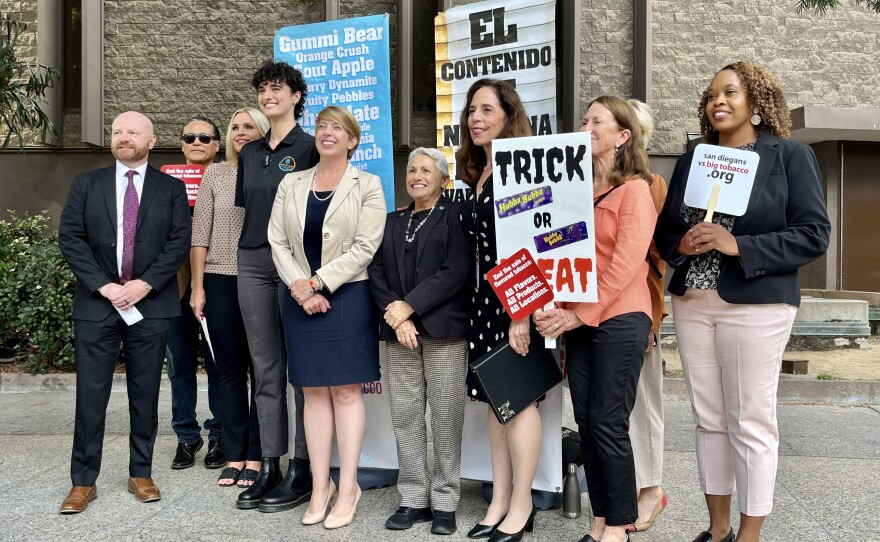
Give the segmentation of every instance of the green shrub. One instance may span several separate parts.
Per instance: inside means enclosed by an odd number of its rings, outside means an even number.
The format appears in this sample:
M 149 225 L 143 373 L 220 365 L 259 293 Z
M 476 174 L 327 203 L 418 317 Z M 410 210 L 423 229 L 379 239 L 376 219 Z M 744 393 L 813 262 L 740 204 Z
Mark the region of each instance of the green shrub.
M 71 317 L 72 310 L 74 277 L 58 247 L 57 234 L 45 235 L 49 212 L 21 217 L 10 210 L 10 220 L 0 220 L 0 347 L 23 361 L 24 368 L 32 373 L 44 373 L 49 366 L 59 367 L 73 364 L 73 323 Z

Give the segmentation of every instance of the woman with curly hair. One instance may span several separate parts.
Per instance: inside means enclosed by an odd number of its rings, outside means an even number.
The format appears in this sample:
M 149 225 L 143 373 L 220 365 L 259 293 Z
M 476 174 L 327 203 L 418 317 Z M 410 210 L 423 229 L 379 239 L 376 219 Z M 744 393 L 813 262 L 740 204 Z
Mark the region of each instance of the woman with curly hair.
M 798 269 L 822 255 L 827 249 L 830 231 L 817 161 L 810 147 L 787 140 L 791 123 L 785 99 L 776 79 L 763 66 L 741 61 L 719 70 L 703 93 L 698 112 L 703 135 L 709 143 L 757 152 L 760 159 L 746 213 L 737 217 L 716 212 L 711 223 L 703 221 L 706 212 L 683 204 L 693 152 L 683 155 L 677 162 L 654 236 L 661 255 L 675 270 L 670 282 L 675 329 L 696 425 L 696 447 L 701 486 L 710 516 L 709 529 L 699 534 L 693 542 L 734 541 L 730 517 L 731 496 L 736 486 L 740 513 L 739 541 L 758 541 L 764 518 L 771 512 L 778 458 L 778 432 L 775 407 L 781 360 L 800 300 Z

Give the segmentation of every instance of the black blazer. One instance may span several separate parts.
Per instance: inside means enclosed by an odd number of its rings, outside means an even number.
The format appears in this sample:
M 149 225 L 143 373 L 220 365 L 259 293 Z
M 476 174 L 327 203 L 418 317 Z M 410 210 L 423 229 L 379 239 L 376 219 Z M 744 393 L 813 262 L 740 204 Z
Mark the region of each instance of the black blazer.
M 119 283 L 117 255 L 117 218 L 115 176 L 115 164 L 109 167 L 80 174 L 74 177 L 68 197 L 62 211 L 59 228 L 59 246 L 77 279 L 72 318 L 90 321 L 102 321 L 113 309 L 112 304 L 97 291 L 108 283 Z M 176 273 L 189 255 L 192 223 L 184 183 L 147 165 L 139 207 L 132 276 L 150 284 L 154 289 L 135 306 L 145 318 L 167 318 L 180 315 L 180 306 Z
M 827 250 L 831 227 L 827 213 L 817 161 L 811 148 L 804 144 L 778 138 L 762 131 L 755 147 L 760 159 L 753 188 L 745 214 L 736 218 L 732 233 L 736 237 L 740 257 L 722 256 L 717 288 L 719 296 L 728 303 L 743 304 L 759 304 L 782 303 L 799 306 L 800 300 L 798 269 L 822 255 Z M 668 289 L 672 294 L 683 295 L 687 289 L 685 283 L 691 257 L 682 260 L 676 248 L 689 228 L 679 216 L 693 155 L 693 150 L 679 158 L 670 182 L 668 195 L 658 219 L 654 237 L 661 257 L 675 267 Z
M 417 243 L 417 264 L 415 276 L 416 287 L 410 292 L 405 291 L 404 249 L 407 222 L 415 204 L 405 209 L 392 212 L 387 215 L 383 240 L 368 269 L 372 293 L 381 314 L 392 301 L 404 300 L 411 305 L 429 336 L 437 338 L 466 336 L 468 322 L 469 280 L 473 266 L 473 247 L 462 229 L 460 221 L 461 207 L 442 196 L 434 211 L 420 230 Z M 395 331 L 380 318 L 380 340 L 396 340 Z

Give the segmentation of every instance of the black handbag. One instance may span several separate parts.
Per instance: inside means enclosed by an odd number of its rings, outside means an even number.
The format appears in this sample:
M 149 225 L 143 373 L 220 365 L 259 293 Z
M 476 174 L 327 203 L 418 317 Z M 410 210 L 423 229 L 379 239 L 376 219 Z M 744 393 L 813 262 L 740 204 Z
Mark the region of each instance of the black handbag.
M 514 418 L 524 409 L 539 399 L 547 392 L 562 381 L 563 375 L 550 349 L 544 348 L 542 337 L 532 328 L 532 341 L 527 355 L 524 357 L 514 351 L 506 341 L 470 365 L 469 369 L 472 373 L 477 386 L 489 403 L 499 422 L 504 425 Z

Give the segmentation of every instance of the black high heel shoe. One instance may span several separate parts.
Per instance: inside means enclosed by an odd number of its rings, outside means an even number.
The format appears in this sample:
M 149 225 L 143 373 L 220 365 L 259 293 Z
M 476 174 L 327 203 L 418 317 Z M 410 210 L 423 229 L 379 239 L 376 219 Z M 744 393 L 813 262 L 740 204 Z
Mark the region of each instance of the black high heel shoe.
M 492 536 L 498 527 L 504 520 L 506 517 L 505 515 L 499 522 L 493 525 L 486 525 L 478 522 L 467 534 L 468 538 L 473 539 L 479 539 L 488 538 Z
M 533 508 L 523 528 L 519 531 L 515 533 L 506 533 L 497 529 L 497 527 L 489 539 L 489 542 L 517 542 L 522 540 L 524 532 L 533 532 L 534 526 L 534 521 L 537 510 L 536 506 L 533 503 Z

